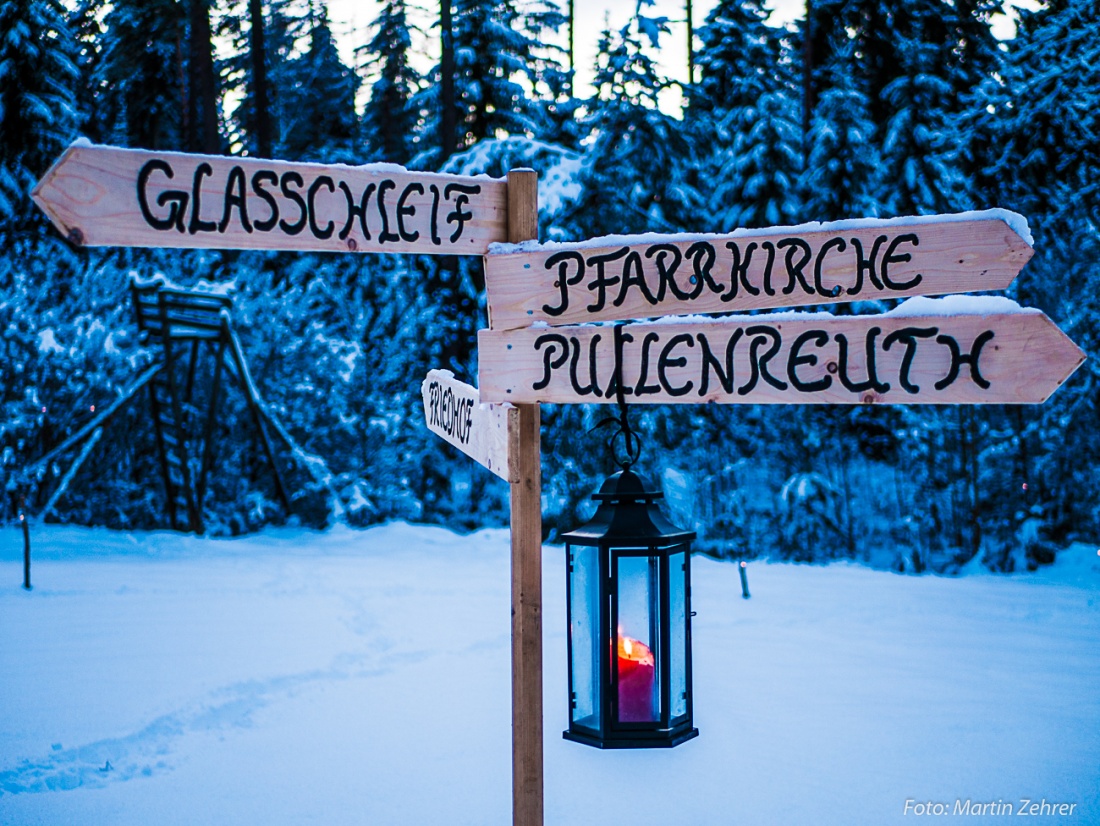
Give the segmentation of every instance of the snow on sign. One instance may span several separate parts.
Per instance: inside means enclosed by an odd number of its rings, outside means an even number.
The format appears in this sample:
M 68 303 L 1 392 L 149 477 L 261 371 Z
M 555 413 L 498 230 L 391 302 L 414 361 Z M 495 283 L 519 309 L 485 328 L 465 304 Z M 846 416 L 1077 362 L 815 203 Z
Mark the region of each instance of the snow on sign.
M 422 384 L 422 391 L 426 422 L 429 429 L 506 481 L 514 481 L 509 461 L 509 435 L 508 419 L 517 411 L 509 404 L 481 404 L 478 389 L 457 380 L 449 370 L 431 370 Z
M 1022 309 L 1006 298 L 960 296 L 942 300 L 914 299 L 891 313 L 845 317 L 821 313 L 787 313 L 719 319 L 679 319 L 615 326 L 540 327 L 511 331 L 481 331 L 479 335 L 480 391 L 482 399 L 495 401 L 571 403 L 615 402 L 619 371 L 627 403 L 885 404 L 1041 403 L 1084 361 L 1084 355 L 1042 312 Z
M 1033 254 L 1025 219 L 1004 209 L 980 212 L 883 220 L 865 219 L 733 232 L 726 235 L 668 235 L 612 236 L 571 244 L 493 244 L 486 259 L 486 283 L 491 329 L 513 329 L 541 322 L 556 325 L 700 313 L 711 313 L 1007 288 Z
M 507 192 L 504 180 L 408 171 L 396 165 L 382 164 L 355 167 L 126 149 L 77 142 L 69 147 L 37 184 L 32 197 L 71 242 L 83 245 L 361 252 L 411 252 L 425 254 L 484 254 L 490 243 L 507 239 Z

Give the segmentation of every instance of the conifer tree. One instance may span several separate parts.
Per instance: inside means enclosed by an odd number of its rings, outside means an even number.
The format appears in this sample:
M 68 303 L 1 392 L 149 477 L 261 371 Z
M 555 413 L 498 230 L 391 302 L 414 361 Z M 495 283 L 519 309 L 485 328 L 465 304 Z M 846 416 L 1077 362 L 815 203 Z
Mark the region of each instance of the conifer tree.
M 909 215 L 956 211 L 967 208 L 968 202 L 965 184 L 957 167 L 957 135 L 948 108 L 952 88 L 939 70 L 938 49 L 923 38 L 919 27 L 912 38 L 903 38 L 900 62 L 901 73 L 883 91 L 883 99 L 890 107 L 892 113 L 886 125 L 882 143 L 883 187 L 878 196 L 888 214 Z
M 73 138 L 77 127 L 75 45 L 62 4 L 56 0 L 1 0 L 0 5 L 0 167 L 0 228 L 14 221 L 20 223 L 30 218 L 29 189 Z
M 667 231 L 681 229 L 686 215 L 697 198 L 681 175 L 688 150 L 681 126 L 658 108 L 658 94 L 670 84 L 659 72 L 655 61 L 644 48 L 636 20 L 616 32 L 605 29 L 601 36 L 594 83 L 596 95 L 586 103 L 589 114 L 583 125 L 592 138 L 584 158 L 581 192 L 571 219 L 578 232 L 589 235 L 656 230 Z
M 419 115 L 412 105 L 412 97 L 421 86 L 421 77 L 410 62 L 412 28 L 405 0 L 386 0 L 372 26 L 374 34 L 364 50 L 364 66 L 378 76 L 370 88 L 370 97 L 363 114 L 362 122 L 364 141 L 374 159 L 405 164 L 413 154 L 414 129 Z
M 280 112 L 282 120 L 281 149 L 291 159 L 356 162 L 355 146 L 359 129 L 355 100 L 359 82 L 357 75 L 343 63 L 338 53 L 325 6 L 321 4 L 318 10 L 312 11 L 307 46 L 303 54 L 290 61 L 289 74 L 293 81 L 280 89 L 281 101 Z
M 503 135 L 542 135 L 548 126 L 548 103 L 542 96 L 557 99 L 566 84 L 567 74 L 560 68 L 558 56 L 562 49 L 544 42 L 543 38 L 557 31 L 565 19 L 558 8 L 550 3 L 538 2 L 521 11 L 515 0 L 453 0 L 453 22 L 456 147 L 461 150 L 485 138 Z M 430 74 L 429 83 L 415 98 L 417 108 L 429 114 L 422 123 L 423 145 L 417 165 L 437 166 L 442 159 L 437 139 L 443 102 L 439 91 L 444 67 L 437 65 Z
M 808 141 L 807 163 L 802 176 L 801 190 L 804 198 L 804 217 L 813 220 L 836 220 L 846 218 L 873 217 L 879 214 L 879 205 L 874 196 L 879 189 L 879 158 L 865 95 L 856 87 L 851 76 L 851 50 L 835 50 L 827 87 L 813 113 Z
M 145 148 L 179 150 L 186 149 L 189 128 L 186 122 L 188 89 L 187 82 L 187 20 L 185 7 L 175 0 L 115 0 L 104 18 L 104 43 L 96 77 L 96 109 L 102 124 L 100 130 L 107 141 L 119 145 Z

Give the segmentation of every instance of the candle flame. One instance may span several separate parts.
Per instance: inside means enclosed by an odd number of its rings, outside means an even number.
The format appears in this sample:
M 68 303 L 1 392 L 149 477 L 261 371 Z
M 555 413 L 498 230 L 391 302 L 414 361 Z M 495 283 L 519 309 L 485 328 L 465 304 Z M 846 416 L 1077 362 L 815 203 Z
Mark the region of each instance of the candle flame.
M 652 652 L 649 647 L 639 640 L 631 638 L 620 631 L 619 635 L 618 656 L 620 660 L 628 660 L 650 666 L 654 665 L 655 660 Z

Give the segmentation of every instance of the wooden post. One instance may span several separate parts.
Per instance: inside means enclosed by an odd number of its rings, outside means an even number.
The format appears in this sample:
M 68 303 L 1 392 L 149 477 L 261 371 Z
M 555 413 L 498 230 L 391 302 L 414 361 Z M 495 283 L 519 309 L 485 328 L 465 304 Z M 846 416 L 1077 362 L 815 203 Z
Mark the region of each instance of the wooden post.
M 511 482 L 511 542 L 512 630 L 513 826 L 543 826 L 543 704 L 542 689 L 541 488 L 540 409 L 538 404 L 519 404 L 509 420 L 509 452 L 517 472 L 516 481 Z M 513 243 L 537 238 L 537 174 L 531 170 L 513 170 L 508 173 L 508 240 Z

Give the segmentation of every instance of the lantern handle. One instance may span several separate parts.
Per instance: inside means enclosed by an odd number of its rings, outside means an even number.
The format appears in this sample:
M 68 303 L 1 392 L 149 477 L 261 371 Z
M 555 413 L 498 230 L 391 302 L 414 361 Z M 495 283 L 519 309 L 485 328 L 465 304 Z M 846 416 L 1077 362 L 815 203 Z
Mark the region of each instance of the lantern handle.
M 592 430 L 608 425 L 618 424 L 618 428 L 612 435 L 607 443 L 611 454 L 612 461 L 623 470 L 627 470 L 639 460 L 641 449 L 641 438 L 630 425 L 622 378 L 623 349 L 624 341 L 632 339 L 623 333 L 623 324 L 614 325 L 615 363 L 613 378 L 618 415 L 606 417 L 595 425 Z M 616 450 L 616 439 L 622 438 L 623 459 L 618 457 Z

